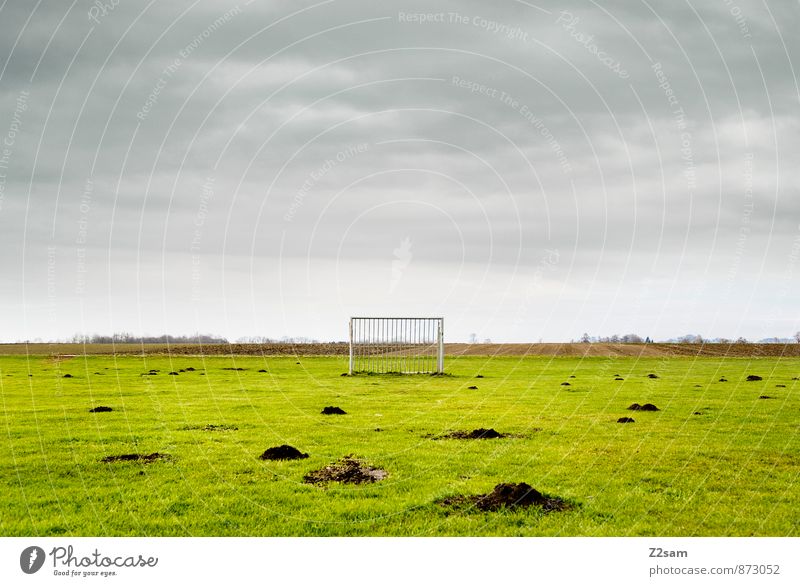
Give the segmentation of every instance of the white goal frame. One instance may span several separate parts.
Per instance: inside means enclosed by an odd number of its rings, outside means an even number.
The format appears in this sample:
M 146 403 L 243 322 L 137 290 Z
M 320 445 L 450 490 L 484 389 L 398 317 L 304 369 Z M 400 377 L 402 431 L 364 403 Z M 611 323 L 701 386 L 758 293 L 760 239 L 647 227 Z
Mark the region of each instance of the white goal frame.
M 444 374 L 444 317 L 351 317 L 349 323 L 349 374 L 365 373 L 430 374 Z

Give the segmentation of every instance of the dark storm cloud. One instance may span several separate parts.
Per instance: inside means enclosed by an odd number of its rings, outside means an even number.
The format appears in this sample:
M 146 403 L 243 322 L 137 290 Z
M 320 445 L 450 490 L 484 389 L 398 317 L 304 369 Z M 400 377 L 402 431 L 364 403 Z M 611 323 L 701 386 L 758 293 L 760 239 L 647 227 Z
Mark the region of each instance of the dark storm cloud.
M 694 309 L 673 305 L 673 290 L 714 290 L 735 306 L 748 269 L 758 271 L 757 296 L 772 286 L 782 291 L 796 282 L 794 244 L 798 235 L 798 171 L 791 158 L 798 144 L 797 5 L 722 0 L 695 6 L 631 2 L 387 2 L 177 2 L 144 4 L 121 1 L 115 5 L 43 3 L 6 2 L 0 18 L 0 137 L 18 126 L 5 164 L 0 203 L 0 246 L 19 252 L 0 259 L 11 337 L 60 336 L 85 328 L 192 329 L 190 315 L 177 312 L 167 321 L 163 307 L 194 308 L 227 335 L 247 334 L 252 324 L 269 329 L 276 319 L 297 333 L 336 338 L 342 316 L 366 307 L 397 313 L 433 310 L 425 295 L 441 284 L 457 320 L 484 322 L 497 338 L 518 336 L 498 309 L 487 310 L 502 289 L 509 316 L 529 304 L 532 290 L 563 314 L 535 337 L 565 338 L 623 317 L 627 306 L 646 306 L 650 317 L 677 311 L 706 315 L 719 305 L 696 295 Z M 764 314 L 719 316 L 719 333 L 747 331 L 755 337 Z M 401 246 L 411 246 L 403 284 L 381 289 Z M 226 311 L 217 320 L 211 298 L 236 307 L 241 295 L 264 300 L 244 314 Z M 111 307 L 79 324 L 70 318 L 76 303 Z M 680 334 L 654 317 L 638 326 L 657 335 Z M 53 282 L 48 247 L 56 247 L 57 277 Z M 354 286 L 366 274 L 379 276 L 376 285 Z M 557 250 L 558 262 L 544 270 L 539 266 Z M 21 94 L 26 96 L 26 111 L 16 112 Z M 788 316 L 776 329 L 796 327 Z M 23 326 L 19 307 L 32 315 Z

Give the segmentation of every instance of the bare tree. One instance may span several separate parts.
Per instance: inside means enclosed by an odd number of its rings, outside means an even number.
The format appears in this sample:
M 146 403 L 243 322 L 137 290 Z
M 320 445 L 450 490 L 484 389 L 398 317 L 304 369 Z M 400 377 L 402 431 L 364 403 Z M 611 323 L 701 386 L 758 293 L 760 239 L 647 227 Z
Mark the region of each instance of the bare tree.
M 794 334 L 794 338 L 798 344 L 799 342 L 800 344 L 800 331 L 799 331 Z
M 581 338 L 580 341 L 582 343 L 590 343 L 590 335 L 589 337 L 588 333 L 584 333 Z

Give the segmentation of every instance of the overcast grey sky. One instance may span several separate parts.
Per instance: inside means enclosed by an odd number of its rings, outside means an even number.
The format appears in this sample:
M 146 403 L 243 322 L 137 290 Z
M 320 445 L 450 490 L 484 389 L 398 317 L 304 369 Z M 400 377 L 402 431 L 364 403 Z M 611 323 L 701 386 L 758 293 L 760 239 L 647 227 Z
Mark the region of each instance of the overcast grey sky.
M 494 341 L 558 341 L 590 335 L 635 332 L 661 339 L 692 332 L 714 337 L 787 336 L 800 329 L 800 87 L 800 3 L 734 0 L 680 1 L 459 2 L 233 1 L 111 2 L 6 0 L 0 10 L 0 340 L 17 340 L 124 331 L 142 334 L 207 332 L 225 335 L 344 339 L 349 315 L 444 315 L 448 341 L 466 340 L 471 332 Z

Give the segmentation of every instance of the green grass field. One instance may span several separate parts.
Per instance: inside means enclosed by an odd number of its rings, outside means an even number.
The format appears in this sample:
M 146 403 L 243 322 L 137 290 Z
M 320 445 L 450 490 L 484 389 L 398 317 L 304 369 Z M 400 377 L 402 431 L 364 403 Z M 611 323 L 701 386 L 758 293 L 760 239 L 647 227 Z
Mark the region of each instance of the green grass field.
M 0 444 L 0 533 L 5 536 L 118 535 L 177 536 L 360 535 L 364 536 L 501 535 L 593 536 L 800 535 L 800 380 L 798 359 L 666 359 L 517 357 L 448 359 L 448 376 L 339 376 L 347 368 L 344 358 L 245 357 L 83 356 L 59 360 L 42 356 L 0 356 L 2 424 Z M 543 514 L 535 508 L 489 512 L 447 509 L 435 503 L 441 497 L 489 492 L 498 482 L 522 482 L 574 504 L 572 510 Z M 375 484 L 314 486 L 302 483 L 304 474 L 352 453 L 388 471 L 389 477 Z M 431 439 L 430 434 L 490 427 L 517 437 L 487 440 Z M 260 461 L 264 449 L 286 443 L 310 454 L 309 459 L 284 462 Z M 104 456 L 155 452 L 170 454 L 171 461 L 101 463 Z M 633 402 L 657 404 L 660 412 L 633 412 L 625 409 Z M 348 415 L 326 416 L 319 413 L 327 405 L 340 406 Z M 236 430 L 203 431 L 205 425 L 234 426 Z M 113 413 L 88 413 L 97 405 L 111 406 Z M 763 382 L 744 382 L 747 374 L 763 375 Z M 166 373 L 189 367 L 198 369 L 171 377 Z M 617 424 L 623 416 L 634 417 L 635 423 Z M 160 369 L 158 376 L 142 376 L 148 369 Z

